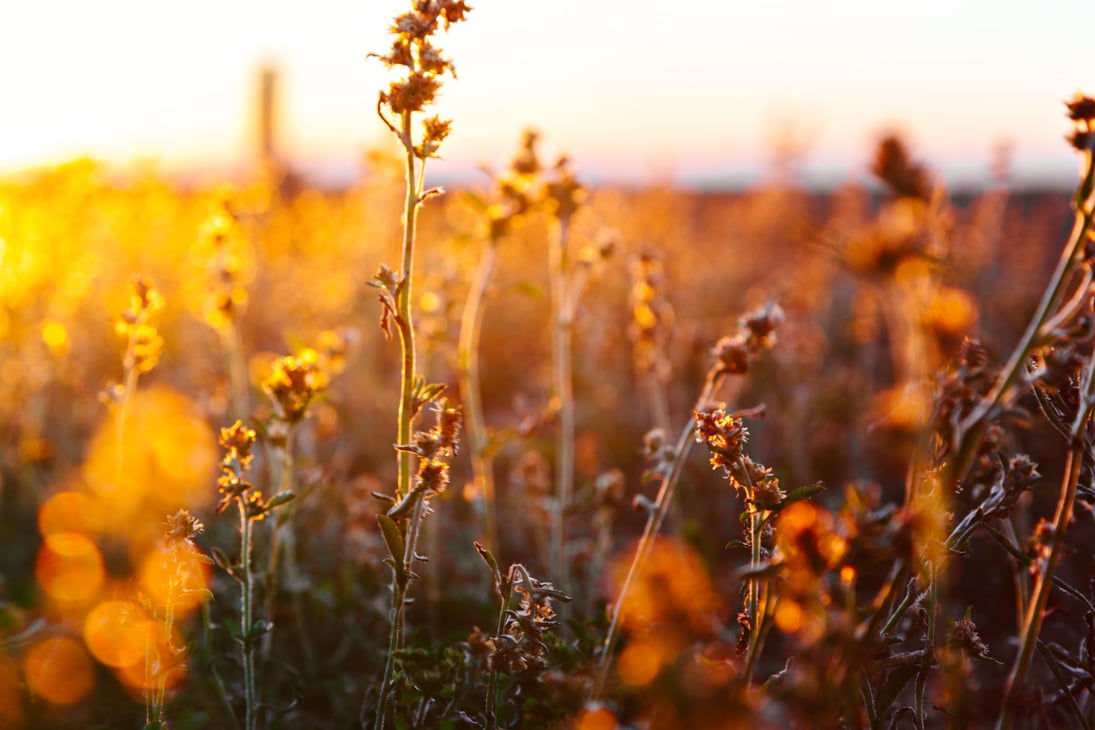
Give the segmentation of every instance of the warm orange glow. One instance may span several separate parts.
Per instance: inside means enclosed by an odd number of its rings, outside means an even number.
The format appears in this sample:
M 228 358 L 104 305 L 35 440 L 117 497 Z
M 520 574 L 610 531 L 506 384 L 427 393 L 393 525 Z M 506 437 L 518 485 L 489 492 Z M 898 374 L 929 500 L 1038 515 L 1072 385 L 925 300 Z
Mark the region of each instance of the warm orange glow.
M 631 631 L 653 631 L 664 635 L 661 630 L 675 625 L 678 618 L 685 622 L 682 631 L 690 629 L 702 632 L 710 629 L 713 617 L 720 607 L 721 602 L 701 561 L 695 553 L 687 547 L 669 539 L 662 539 L 655 543 L 638 578 L 628 596 L 623 618 L 625 626 Z M 625 571 L 630 563 L 630 555 L 617 564 L 616 579 L 622 582 Z
M 174 548 L 154 549 L 146 555 L 139 571 L 139 581 L 141 588 L 158 606 L 172 606 L 177 616 L 184 616 L 200 605 L 206 597 L 210 579 L 210 567 L 184 546 Z
M 574 726 L 576 730 L 615 730 L 618 726 L 615 715 L 609 710 L 603 707 L 600 708 L 583 710 L 576 720 Z
M 978 311 L 976 303 L 968 293 L 959 289 L 951 288 L 943 288 L 935 296 L 931 302 L 925 317 L 928 322 L 942 332 L 956 336 L 970 331 L 978 319 Z
M 69 342 L 68 332 L 64 325 L 60 322 L 55 320 L 50 320 L 45 322 L 42 328 L 42 338 L 47 347 L 56 355 L 62 356 L 67 354 Z
M 82 603 L 93 599 L 98 593 L 104 581 L 104 568 L 100 551 L 90 539 L 78 533 L 65 532 L 48 535 L 38 554 L 36 568 L 36 576 L 44 591 L 55 600 L 68 603 Z
M 92 661 L 81 643 L 70 637 L 51 637 L 34 644 L 28 649 L 24 661 L 24 671 L 29 688 L 33 693 L 54 704 L 70 704 L 78 702 L 88 695 L 94 686 L 95 680 Z
M 929 416 L 933 405 L 928 395 L 922 389 L 902 387 L 895 387 L 877 394 L 872 401 L 870 409 L 872 421 L 891 428 L 917 429 L 921 427 Z
M 801 630 L 805 623 L 805 614 L 800 605 L 794 600 L 786 599 L 780 601 L 777 607 L 775 615 L 776 626 L 784 633 L 791 634 Z
M 130 667 L 139 664 L 143 667 L 147 640 L 146 618 L 143 609 L 131 601 L 109 600 L 97 604 L 86 617 L 84 627 L 84 637 L 88 647 L 94 657 L 107 666 L 119 668 Z
M 24 715 L 22 693 L 20 689 L 18 668 L 12 662 L 0 655 L 0 728 L 7 730 L 17 730 L 24 727 Z
M 173 687 L 185 677 L 187 666 L 179 661 L 177 652 L 171 648 L 184 645 L 181 639 L 174 630 L 169 636 L 165 623 L 144 618 L 135 627 L 135 631 L 143 644 L 140 662 L 115 668 L 115 674 L 122 683 L 133 690 L 154 689 L 162 681 L 166 687 Z
M 192 400 L 168 388 L 154 387 L 135 391 L 127 408 L 120 454 L 117 411 L 102 422 L 92 438 L 84 468 L 84 476 L 93 494 L 101 500 L 108 519 L 107 530 L 126 537 L 140 555 L 161 533 L 163 516 L 183 507 L 194 508 L 210 503 L 216 493 L 210 486 L 217 459 L 216 441 L 211 429 L 199 415 Z
M 617 671 L 620 678 L 623 682 L 633 687 L 643 687 L 653 681 L 660 671 L 662 664 L 662 653 L 657 647 L 642 641 L 627 646 L 620 654 L 617 663 Z
M 39 530 L 43 536 L 48 537 L 55 534 L 67 532 L 72 533 L 96 534 L 101 531 L 103 519 L 102 508 L 97 499 L 87 493 L 74 491 L 60 491 L 51 496 L 39 507 L 38 518 Z

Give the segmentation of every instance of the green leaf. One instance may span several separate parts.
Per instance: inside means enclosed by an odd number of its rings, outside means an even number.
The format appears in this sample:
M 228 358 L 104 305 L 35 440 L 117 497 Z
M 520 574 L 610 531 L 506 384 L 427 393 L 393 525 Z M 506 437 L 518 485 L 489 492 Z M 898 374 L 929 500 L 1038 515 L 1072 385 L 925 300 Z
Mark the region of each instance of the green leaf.
M 514 288 L 517 293 L 525 295 L 535 299 L 541 300 L 547 297 L 546 296 L 543 288 L 530 281 L 524 281 L 517 284 Z
M 215 564 L 230 575 L 234 575 L 234 564 L 222 549 L 214 546 L 210 551 Z
M 763 561 L 754 566 L 744 566 L 735 573 L 740 578 L 765 578 L 777 575 L 783 563 L 772 561 Z
M 273 622 L 268 621 L 264 619 L 257 619 L 252 625 L 247 638 L 252 640 L 273 630 L 274 626 Z
M 393 519 L 383 514 L 378 514 L 377 519 L 385 541 L 393 560 L 393 568 L 400 579 L 404 578 L 402 563 L 405 546 L 404 537 L 397 524 Z
M 212 591 L 208 589 L 188 589 L 183 591 L 183 595 L 188 596 L 199 596 L 204 601 L 210 601 L 214 600 L 214 595 Z
M 198 560 L 197 561 L 207 565 L 214 565 L 214 560 L 208 556 L 203 553 L 195 551 L 191 554 L 194 560 Z
M 295 499 L 296 495 L 290 491 L 284 491 L 273 496 L 265 505 L 265 509 L 269 510 L 285 504 Z
M 812 485 L 808 485 L 797 488 L 791 491 L 779 504 L 778 510 L 782 510 L 794 503 L 808 499 L 824 491 L 826 487 L 823 483 L 819 482 Z
M 481 545 L 478 541 L 474 541 L 474 546 L 477 552 L 487 565 L 490 570 L 496 589 L 500 591 L 501 583 L 501 573 L 500 568 L 493 554 L 485 547 Z

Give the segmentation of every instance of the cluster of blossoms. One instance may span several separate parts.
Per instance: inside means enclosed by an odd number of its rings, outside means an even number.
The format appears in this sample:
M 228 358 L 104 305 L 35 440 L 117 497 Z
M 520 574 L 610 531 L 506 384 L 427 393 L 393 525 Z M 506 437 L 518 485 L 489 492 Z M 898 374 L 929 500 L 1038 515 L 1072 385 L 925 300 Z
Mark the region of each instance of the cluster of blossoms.
M 262 389 L 269 399 L 273 411 L 269 420 L 265 424 L 266 436 L 274 446 L 285 447 L 292 430 L 305 416 L 312 401 L 326 389 L 326 377 L 313 358 L 286 356 L 273 361 L 270 375 L 262 382 Z
M 670 375 L 671 365 L 667 352 L 668 341 L 675 320 L 673 308 L 665 294 L 666 276 L 662 261 L 654 253 L 644 252 L 635 259 L 632 265 L 632 285 L 630 293 L 632 317 L 629 327 L 629 335 L 633 343 L 635 367 L 640 374 L 649 374 L 666 381 Z
M 424 120 L 421 141 L 416 145 L 410 137 L 410 114 L 422 111 L 434 102 L 441 87 L 441 77 L 447 73 L 455 77 L 455 70 L 450 60 L 443 57 L 440 49 L 433 44 L 432 38 L 442 26 L 446 31 L 452 23 L 463 21 L 470 9 L 463 0 L 415 0 L 412 10 L 396 17 L 390 29 L 394 37 L 389 53 L 376 56 L 389 68 L 405 68 L 405 76 L 390 83 L 388 90 L 379 93 L 378 108 L 381 116 L 407 149 L 423 160 L 436 155 L 441 143 L 450 131 L 451 122 L 435 115 Z M 388 120 L 383 111 L 386 106 L 393 115 L 402 119 L 401 130 Z
M 1068 138 L 1069 143 L 1077 150 L 1091 152 L 1095 144 L 1095 98 L 1085 96 L 1081 94 L 1077 94 L 1074 99 L 1066 103 L 1069 119 L 1074 122 L 1074 131 Z
M 721 338 L 712 349 L 715 358 L 714 375 L 739 375 L 747 373 L 750 359 L 771 348 L 776 342 L 775 330 L 784 320 L 783 309 L 774 303 L 746 314 L 739 321 L 739 331 L 733 335 Z
M 770 468 L 756 462 L 742 451 L 748 437 L 748 431 L 743 422 L 741 413 L 725 411 L 725 404 L 697 409 L 694 413 L 696 423 L 695 441 L 706 445 L 710 454 L 710 462 L 713 468 L 722 468 L 735 490 L 747 495 L 747 500 L 761 510 L 776 510 L 787 495 L 781 490 L 779 482 Z
M 121 336 L 127 338 L 127 348 L 123 364 L 127 373 L 132 372 L 139 374 L 150 372 L 156 365 L 163 350 L 164 342 L 154 323 L 154 317 L 163 307 L 163 299 L 146 277 L 138 276 L 132 280 L 130 300 L 130 305 L 115 322 L 115 331 Z
M 221 498 L 218 504 L 218 513 L 223 511 L 235 501 L 240 500 L 241 509 L 245 509 L 249 516 L 260 518 L 265 514 L 261 492 L 255 489 L 253 485 L 244 478 L 245 473 L 250 469 L 253 458 L 252 450 L 256 440 L 256 432 L 238 420 L 232 426 L 221 429 L 219 443 L 226 451 L 220 466 L 222 473 L 217 482 Z
M 211 206 L 210 212 L 201 227 L 200 234 L 202 244 L 209 249 L 211 254 L 208 266 L 211 289 L 208 298 L 205 315 L 208 323 L 220 332 L 235 325 L 239 320 L 246 308 L 248 297 L 244 284 L 242 251 L 244 243 L 244 234 L 236 212 L 227 197 L 220 197 Z
M 434 427 L 427 431 L 416 431 L 412 444 L 396 446 L 397 450 L 413 454 L 418 458 L 418 469 L 413 488 L 403 499 L 388 511 L 388 516 L 393 518 L 405 516 L 418 499 L 428 499 L 444 492 L 448 488 L 450 466 L 447 460 L 458 452 L 462 413 L 460 408 L 449 404 L 447 400 L 443 398 L 434 405 L 437 416 Z
M 508 596 L 511 591 L 521 596 L 516 608 L 505 608 L 501 633 L 489 637 L 476 627 L 468 640 L 471 654 L 480 656 L 489 672 L 506 672 L 527 681 L 534 680 L 546 669 L 548 648 L 545 642 L 546 633 L 558 624 L 552 602 L 557 599 L 566 602 L 571 599 L 549 583 L 533 578 L 522 565 L 513 565 L 506 576 L 501 576 L 501 584 L 495 587 L 501 594 Z

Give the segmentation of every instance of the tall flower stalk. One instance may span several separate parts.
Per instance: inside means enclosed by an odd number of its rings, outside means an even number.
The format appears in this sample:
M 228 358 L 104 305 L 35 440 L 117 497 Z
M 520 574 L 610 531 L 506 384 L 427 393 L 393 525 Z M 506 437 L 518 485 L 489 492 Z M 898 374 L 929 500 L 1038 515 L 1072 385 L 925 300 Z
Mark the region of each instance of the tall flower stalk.
M 487 221 L 486 245 L 480 256 L 465 303 L 461 320 L 457 356 L 461 396 L 465 412 L 466 440 L 473 472 L 474 498 L 482 535 L 488 549 L 499 550 L 496 520 L 496 493 L 493 469 L 493 454 L 497 446 L 491 439 L 483 414 L 479 346 L 487 295 L 497 265 L 499 244 L 530 207 L 530 190 L 535 183 L 539 165 L 535 150 L 536 133 L 530 130 L 525 132 L 521 151 L 512 162 L 509 171 L 494 180 L 493 199 L 482 203 Z
M 444 386 L 428 384 L 417 372 L 412 296 L 417 214 L 423 202 L 441 190 L 424 190 L 425 161 L 436 155 L 452 124 L 436 115 L 422 119 L 420 131 L 415 124 L 418 117 L 434 102 L 446 73 L 455 76 L 453 65 L 432 42 L 439 29 L 464 20 L 470 9 L 463 0 L 414 0 L 411 10 L 396 17 L 390 29 L 394 39 L 388 54 L 375 56 L 390 69 L 397 69 L 402 75 L 378 96 L 378 115 L 404 148 L 405 194 L 401 264 L 397 274 L 384 265 L 370 284 L 379 289 L 383 309 L 381 326 L 387 336 L 395 325 L 401 344 L 401 389 L 396 442 L 398 454 L 398 479 L 391 509 L 379 521 L 392 557 L 393 578 L 389 648 L 376 707 L 375 728 L 383 728 L 389 713 L 390 689 L 398 650 L 403 646 L 405 604 L 423 518 L 427 511 L 426 499 L 437 492 L 429 474 L 423 479 L 422 469 L 435 464 L 434 455 L 425 455 L 415 441 L 413 426 L 416 413 L 439 396 Z M 420 465 L 418 482 L 412 484 L 412 458 L 417 457 Z
M 615 651 L 629 594 L 649 555 L 668 512 L 676 486 L 695 439 L 696 421 L 691 419 L 682 430 L 675 444 L 668 443 L 665 432 L 655 431 L 647 436 L 644 451 L 655 464 L 651 473 L 658 477 L 659 488 L 655 501 L 640 497 L 635 501 L 648 512 L 647 522 L 618 595 L 615 600 L 609 626 L 599 660 L 596 679 L 590 697 L 591 701 L 598 699 L 604 690 Z M 742 317 L 738 333 L 721 339 L 712 351 L 716 361 L 709 370 L 695 409 L 702 412 L 715 397 L 725 378 L 730 375 L 743 375 L 748 371 L 749 361 L 775 343 L 775 328 L 783 321 L 783 310 L 777 305 L 772 305 Z
M 1078 384 L 1079 400 L 1075 416 L 1067 432 L 1069 451 L 1054 517 L 1036 562 L 1038 573 L 1022 622 L 1019 649 L 1008 677 L 1003 705 L 997 728 L 1005 730 L 1013 725 L 1017 692 L 1023 683 L 1037 643 L 1056 569 L 1065 549 L 1065 535 L 1072 517 L 1083 461 L 1091 454 L 1090 419 L 1095 406 L 1095 355 L 1089 355 Z M 1064 252 L 1055 277 L 1017 352 L 1030 348 L 1047 335 L 1045 329 L 1056 329 L 1045 324 L 1046 316 L 1061 293 L 1064 274 L 1082 266 L 1086 273 L 1078 298 L 1079 309 L 1091 305 L 1090 280 L 1091 262 L 1087 256 L 1077 257 L 1084 243 L 1090 243 L 1095 212 L 1095 98 L 1078 96 L 1068 105 L 1069 117 L 1077 125 L 1069 141 L 1082 155 L 1082 180 L 1074 200 L 1075 220 L 1072 237 Z M 985 402 L 991 404 L 1003 397 L 1015 376 L 1007 370 Z M 1067 304 L 1049 323 L 1063 323 L 1071 314 Z
M 569 582 L 569 559 L 566 553 L 566 516 L 574 489 L 575 447 L 575 407 L 573 389 L 573 327 L 578 298 L 584 280 L 574 276 L 569 248 L 571 223 L 585 196 L 584 189 L 575 177 L 566 157 L 559 160 L 554 169 L 555 178 L 545 185 L 545 198 L 554 222 L 549 248 L 549 271 L 551 298 L 551 309 L 553 400 L 559 423 L 550 551 L 550 560 L 555 580 L 565 587 Z
M 255 652 L 259 638 L 273 629 L 273 625 L 268 620 L 255 618 L 254 530 L 256 524 L 277 508 L 293 499 L 293 493 L 280 492 L 268 499 L 246 479 L 253 457 L 252 451 L 256 438 L 256 432 L 237 421 L 230 427 L 220 429 L 220 444 L 225 450 L 218 486 L 221 496 L 218 512 L 223 511 L 233 504 L 237 506 L 240 522 L 240 558 L 237 564 L 229 564 L 222 556 L 219 562 L 241 585 L 239 625 L 231 630 L 240 645 L 244 680 L 245 717 L 244 730 L 254 730 L 259 726 L 259 688 L 256 669 Z

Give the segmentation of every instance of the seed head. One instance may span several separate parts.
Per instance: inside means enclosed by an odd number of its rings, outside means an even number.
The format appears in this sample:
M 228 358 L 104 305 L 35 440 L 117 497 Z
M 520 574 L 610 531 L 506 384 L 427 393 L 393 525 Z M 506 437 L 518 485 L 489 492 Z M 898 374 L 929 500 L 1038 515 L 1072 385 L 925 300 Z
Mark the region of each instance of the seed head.
M 1073 121 L 1090 124 L 1095 121 L 1095 98 L 1090 97 L 1077 93 L 1072 100 L 1066 102 L 1069 118 Z
M 165 533 L 169 542 L 176 543 L 190 540 L 204 530 L 204 524 L 185 509 L 180 509 L 175 514 L 167 516 L 165 520 L 166 529 Z
M 289 424 L 295 424 L 303 418 L 311 401 L 323 391 L 323 383 L 318 369 L 314 361 L 287 355 L 275 361 L 271 373 L 262 383 L 262 387 L 271 400 L 277 418 Z
M 897 197 L 909 197 L 929 201 L 931 194 L 931 186 L 928 173 L 923 166 L 912 161 L 904 141 L 896 135 L 887 135 L 879 143 L 871 169 L 891 190 Z

